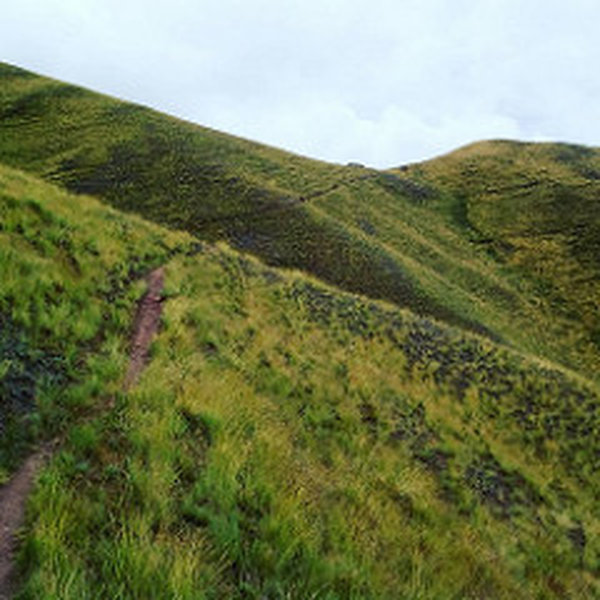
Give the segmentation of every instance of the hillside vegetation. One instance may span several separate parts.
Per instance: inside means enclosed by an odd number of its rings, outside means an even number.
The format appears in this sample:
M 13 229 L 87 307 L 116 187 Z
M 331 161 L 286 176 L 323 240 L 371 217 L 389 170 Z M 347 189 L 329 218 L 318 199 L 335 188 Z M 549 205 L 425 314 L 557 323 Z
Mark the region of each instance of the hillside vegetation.
M 499 141 L 471 145 L 449 155 L 423 164 L 404 168 L 400 174 L 439 191 L 438 195 L 425 203 L 428 209 L 440 214 L 466 239 L 492 257 L 501 267 L 501 272 L 527 294 L 549 327 L 546 338 L 551 345 L 551 338 L 566 340 L 582 358 L 577 364 L 581 370 L 598 373 L 597 353 L 600 346 L 600 312 L 597 307 L 600 294 L 600 152 L 595 149 L 567 144 L 530 144 Z
M 528 599 L 600 597 L 600 423 L 598 313 L 598 151 L 574 146 L 486 142 L 435 160 L 385 172 L 316 162 L 225 135 L 4 65 L 0 67 L 0 205 L 0 479 L 7 479 L 30 449 L 42 440 L 54 439 L 58 450 L 36 483 L 19 557 L 20 598 L 253 598 Z M 135 304 L 144 290 L 142 275 L 160 264 L 166 267 L 162 324 L 147 367 L 136 387 L 122 389 Z
M 599 153 L 594 149 L 560 145 L 486 143 L 426 164 L 385 172 L 353 166 L 344 167 L 313 161 L 187 123 L 140 106 L 129 104 L 4 65 L 0 67 L 0 160 L 77 192 L 94 194 L 117 207 L 212 241 L 224 239 L 240 250 L 251 252 L 272 265 L 298 268 L 346 290 L 386 300 L 542 356 L 596 378 L 600 367 L 597 313 L 592 306 L 598 284 L 598 200 L 600 196 Z M 506 241 L 498 228 L 520 222 L 518 252 L 507 262 L 506 249 L 517 240 Z M 579 250 L 571 252 L 573 238 Z
M 175 252 L 192 247 L 188 236 L 163 230 L 138 218 L 123 215 L 88 197 L 73 197 L 54 187 L 6 167 L 0 167 L 0 407 L 0 480 L 4 479 L 23 455 L 28 443 L 42 434 L 47 437 L 60 432 L 85 409 L 91 398 L 101 390 L 109 373 L 118 374 L 123 359 L 124 343 L 131 326 L 131 314 L 141 290 L 138 278 L 152 266 L 162 263 Z

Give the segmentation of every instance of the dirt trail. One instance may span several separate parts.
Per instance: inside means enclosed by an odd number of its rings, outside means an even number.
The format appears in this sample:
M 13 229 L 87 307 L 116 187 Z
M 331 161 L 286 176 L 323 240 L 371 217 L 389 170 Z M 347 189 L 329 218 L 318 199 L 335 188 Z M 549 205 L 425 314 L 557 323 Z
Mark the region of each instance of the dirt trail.
M 0 600 L 8 600 L 14 591 L 15 552 L 18 541 L 18 533 L 24 522 L 26 501 L 33 486 L 36 475 L 39 470 L 52 454 L 52 446 L 48 444 L 29 456 L 7 484 L 0 486 Z M 147 277 L 148 289 L 138 306 L 137 314 L 135 319 L 131 344 L 129 367 L 123 385 L 125 390 L 131 388 L 136 382 L 147 361 L 149 346 L 158 328 L 162 307 L 162 291 L 164 283 L 164 268 L 161 267 L 151 272 Z
M 44 462 L 49 454 L 49 449 L 44 448 L 31 455 L 23 464 L 19 470 L 7 484 L 0 489 L 0 600 L 7 600 L 11 595 L 14 570 L 14 554 L 17 543 L 16 534 L 23 523 L 25 508 L 25 501 L 32 487 L 35 474 Z
M 157 330 L 162 310 L 162 292 L 164 284 L 164 268 L 160 267 L 149 274 L 147 278 L 148 290 L 139 304 L 134 326 L 128 371 L 124 383 L 124 390 L 128 389 L 135 384 L 146 363 L 150 344 Z

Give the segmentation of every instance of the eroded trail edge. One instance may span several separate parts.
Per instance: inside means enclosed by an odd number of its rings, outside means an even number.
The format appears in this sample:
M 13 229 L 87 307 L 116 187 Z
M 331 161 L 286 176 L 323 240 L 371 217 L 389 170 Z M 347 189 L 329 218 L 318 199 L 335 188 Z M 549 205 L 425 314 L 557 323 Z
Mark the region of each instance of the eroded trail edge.
M 52 445 L 48 444 L 38 450 L 27 458 L 8 483 L 0 487 L 0 600 L 8 600 L 14 591 L 15 555 L 18 543 L 18 533 L 24 522 L 26 502 L 39 470 L 52 454 Z M 135 384 L 147 362 L 150 345 L 158 329 L 162 309 L 164 278 L 164 267 L 152 271 L 147 277 L 148 290 L 139 302 L 132 334 L 129 363 L 123 386 L 126 391 Z

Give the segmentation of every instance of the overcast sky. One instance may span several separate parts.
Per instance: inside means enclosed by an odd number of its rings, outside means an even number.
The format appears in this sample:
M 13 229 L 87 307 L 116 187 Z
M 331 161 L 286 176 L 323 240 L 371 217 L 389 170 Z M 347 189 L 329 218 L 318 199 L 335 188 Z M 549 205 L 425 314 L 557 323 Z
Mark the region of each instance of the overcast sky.
M 538 140 L 550 139 L 600 145 L 600 0 L 68 0 L 6 0 L 0 19 L 0 60 L 157 108 L 199 123 L 313 157 L 339 162 L 357 161 L 384 168 L 430 157 L 476 140 L 499 137 Z

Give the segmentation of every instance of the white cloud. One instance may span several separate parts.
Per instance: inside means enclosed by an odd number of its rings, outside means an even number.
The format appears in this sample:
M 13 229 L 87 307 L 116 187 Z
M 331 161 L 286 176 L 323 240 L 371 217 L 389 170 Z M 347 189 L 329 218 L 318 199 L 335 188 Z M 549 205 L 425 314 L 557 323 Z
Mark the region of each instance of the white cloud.
M 600 16 L 600 6 L 594 1 L 491 0 L 446 2 L 442 0 L 222 0 L 218 2 L 183 0 L 45 0 L 21 0 L 4 8 L 0 29 L 4 60 L 166 110 L 199 122 L 316 157 L 343 162 L 354 160 L 385 167 L 434 155 L 477 139 L 494 137 L 553 138 L 599 144 L 600 122 L 596 117 L 600 88 L 600 76 L 595 68 L 600 58 L 600 44 L 595 30 Z

